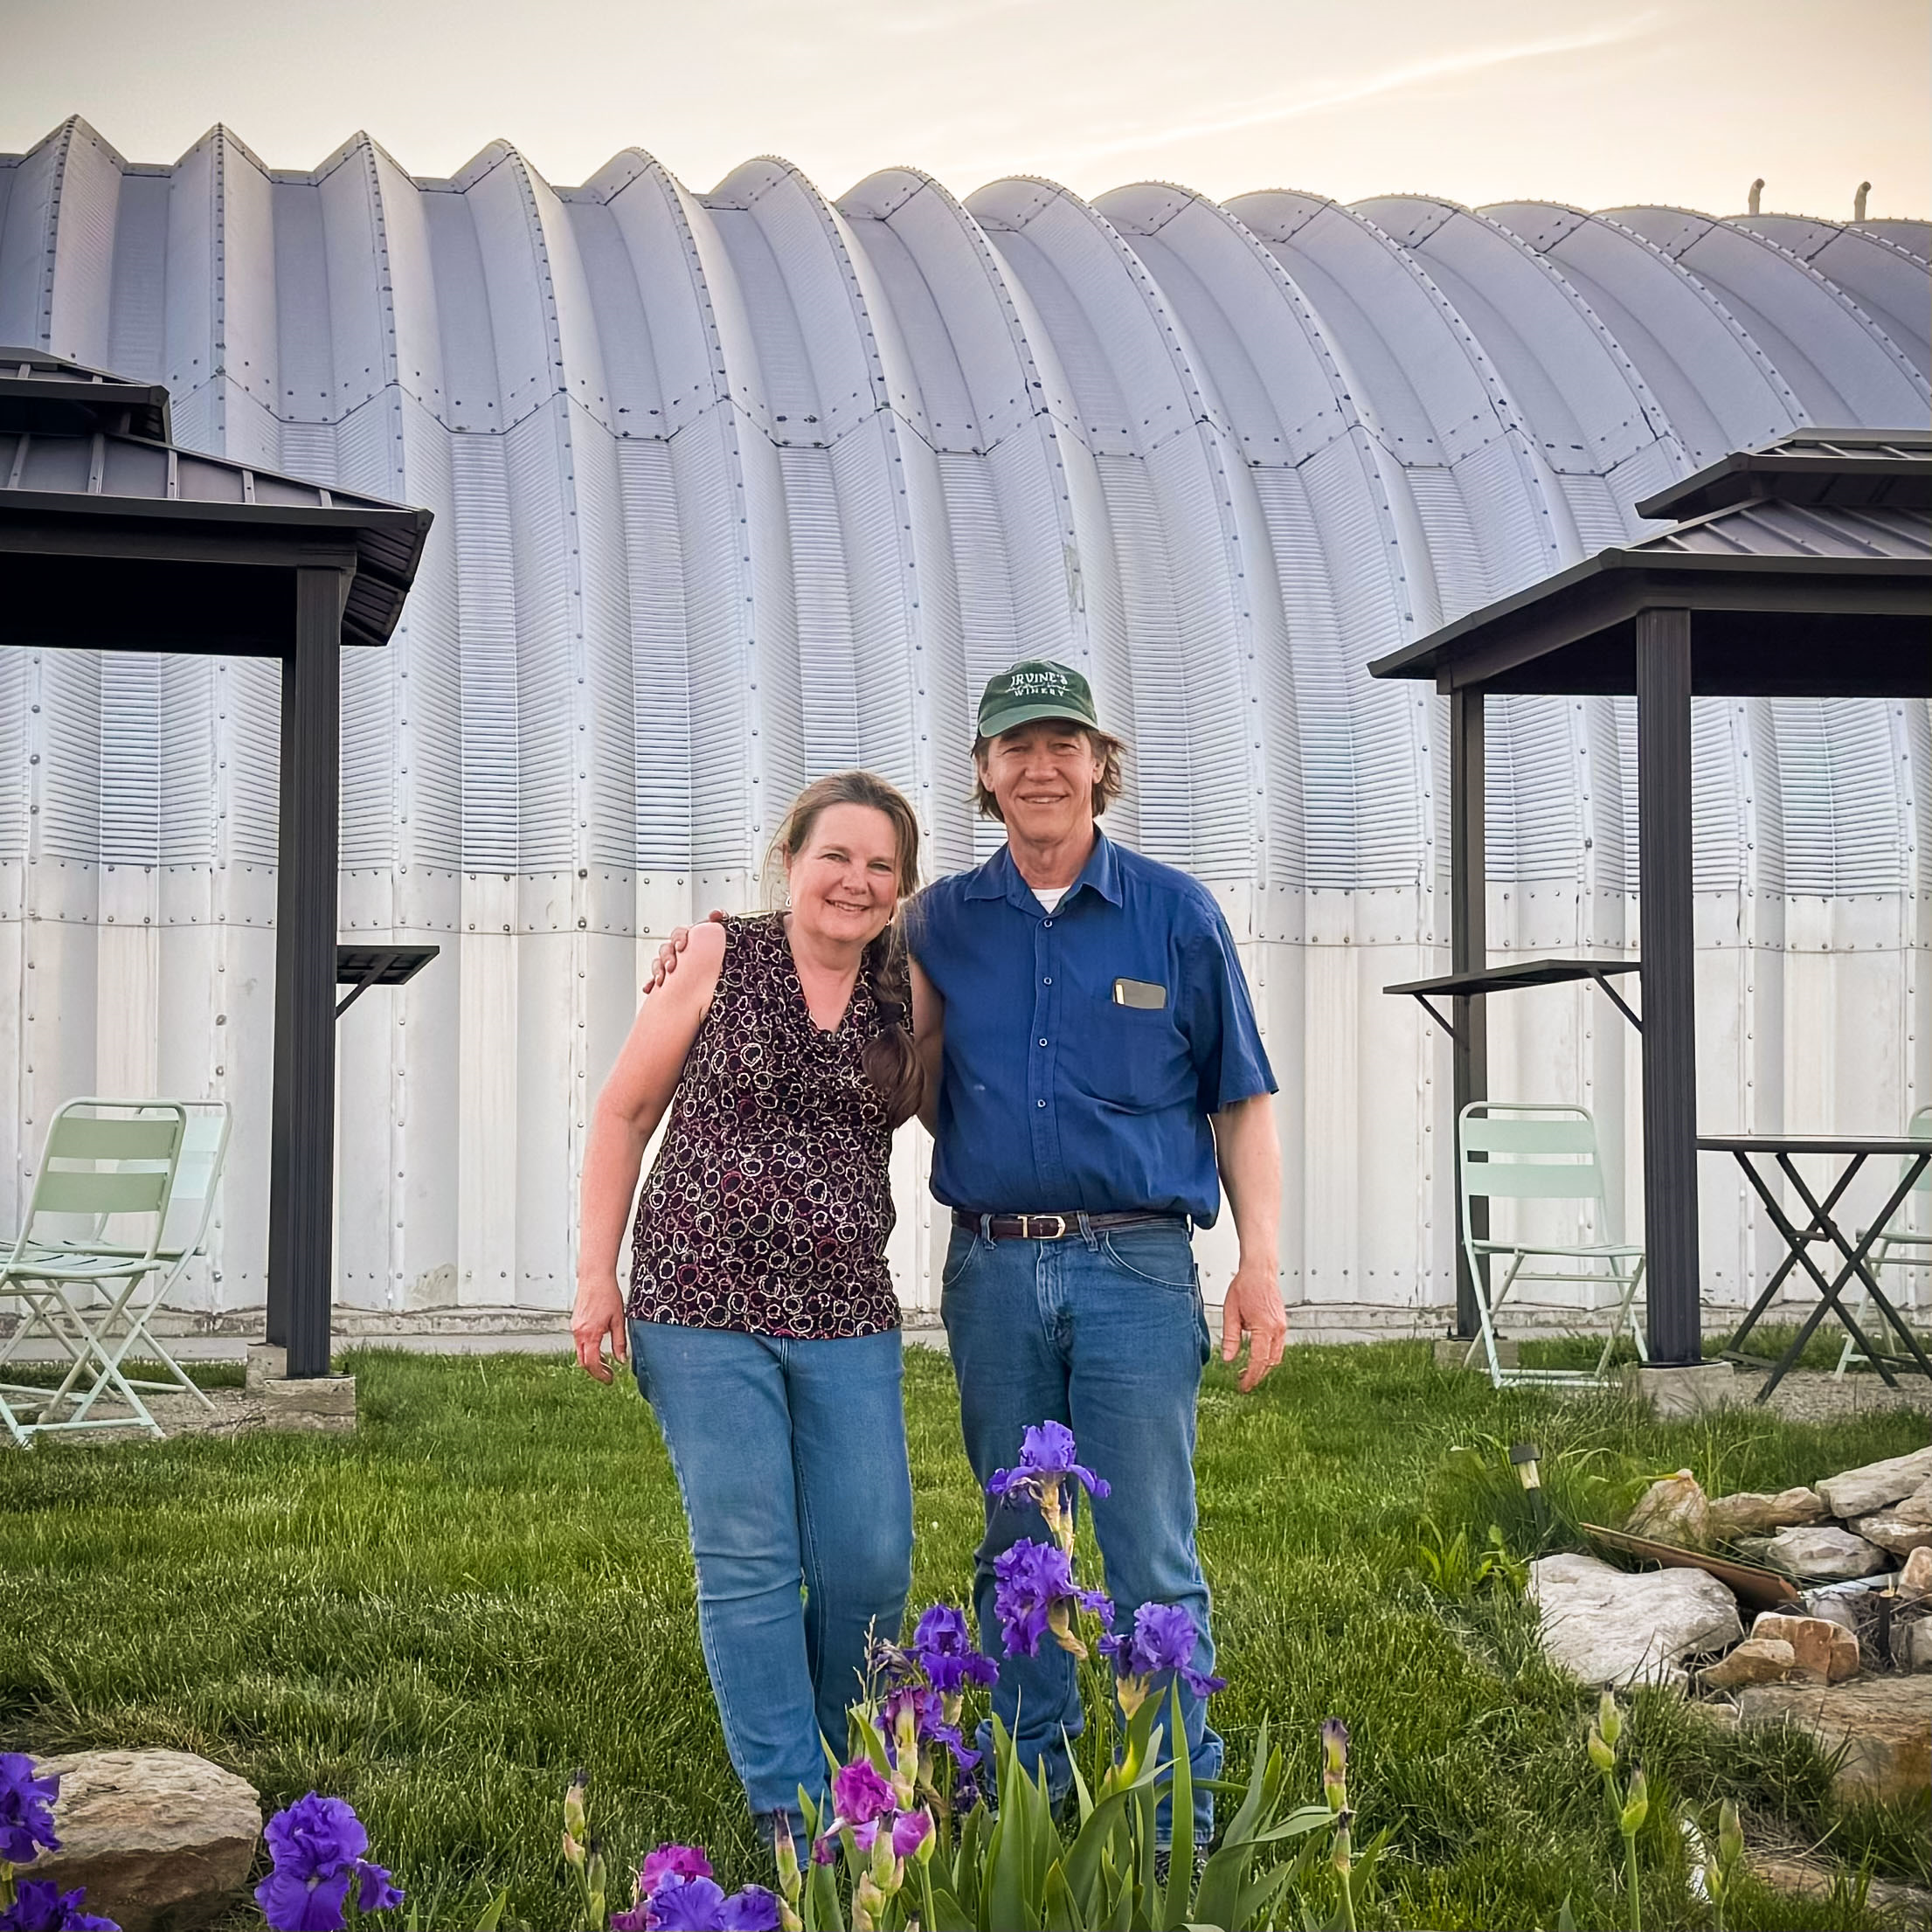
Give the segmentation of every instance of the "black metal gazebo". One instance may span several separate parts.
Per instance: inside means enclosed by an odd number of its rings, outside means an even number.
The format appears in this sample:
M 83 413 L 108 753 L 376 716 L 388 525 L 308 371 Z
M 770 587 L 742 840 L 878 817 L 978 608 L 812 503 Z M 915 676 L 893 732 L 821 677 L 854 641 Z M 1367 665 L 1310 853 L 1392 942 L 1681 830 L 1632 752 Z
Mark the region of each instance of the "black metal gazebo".
M 268 1292 L 268 1336 L 287 1347 L 291 1376 L 320 1376 L 329 1369 L 332 1264 L 341 647 L 387 643 L 421 558 L 431 513 L 320 486 L 172 445 L 167 389 L 90 370 L 38 350 L 0 348 L 0 644 L 273 657 L 281 661 L 280 786 Z
M 1638 505 L 1641 516 L 1678 520 L 1657 535 L 1600 553 L 1370 664 L 1371 675 L 1430 679 L 1450 698 L 1451 975 L 1399 990 L 1453 998 L 1454 1110 L 1487 1097 L 1484 996 L 1526 980 L 1526 966 L 1489 967 L 1485 936 L 1484 698 L 1490 693 L 1633 695 L 1637 697 L 1645 1211 L 1650 1355 L 1660 1366 L 1694 1364 L 1700 1357 L 1693 936 L 1691 698 L 1698 696 L 1932 697 L 1932 433 L 1808 430 L 1727 458 Z M 1458 1330 L 1475 1333 L 1473 1285 L 1458 1252 Z M 1602 962 L 1572 961 L 1556 977 L 1602 977 Z

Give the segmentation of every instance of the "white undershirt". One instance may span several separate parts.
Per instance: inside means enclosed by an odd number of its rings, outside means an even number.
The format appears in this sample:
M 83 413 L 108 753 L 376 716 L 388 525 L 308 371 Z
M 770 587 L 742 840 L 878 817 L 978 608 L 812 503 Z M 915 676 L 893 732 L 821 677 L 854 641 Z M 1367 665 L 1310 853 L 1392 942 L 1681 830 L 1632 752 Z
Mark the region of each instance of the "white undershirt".
M 1048 913 L 1054 912 L 1061 900 L 1070 888 L 1063 887 L 1055 889 L 1032 888 L 1035 896 Z

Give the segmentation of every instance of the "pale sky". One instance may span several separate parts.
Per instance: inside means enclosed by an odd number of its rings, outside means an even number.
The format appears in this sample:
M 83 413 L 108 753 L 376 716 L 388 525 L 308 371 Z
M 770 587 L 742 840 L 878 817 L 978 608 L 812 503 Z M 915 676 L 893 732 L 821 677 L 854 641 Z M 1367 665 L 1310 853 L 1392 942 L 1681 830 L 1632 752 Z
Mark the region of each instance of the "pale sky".
M 1134 180 L 1180 181 L 1220 199 L 1261 187 L 1294 187 L 1344 199 L 1420 190 L 1470 204 L 1534 197 L 1601 207 L 1654 201 L 1735 213 L 1761 175 L 1765 210 L 1848 217 L 1856 184 L 1870 180 L 1872 216 L 1932 216 L 1932 0 L 0 0 L 0 152 L 24 150 L 76 112 L 129 160 L 170 163 L 219 120 L 274 167 L 306 170 L 363 128 L 415 175 L 447 177 L 493 137 L 509 140 L 554 184 L 577 184 L 620 149 L 641 147 L 699 191 L 754 155 L 782 154 L 833 196 L 885 165 L 919 165 L 961 195 L 1004 174 L 1042 174 L 1089 196 Z

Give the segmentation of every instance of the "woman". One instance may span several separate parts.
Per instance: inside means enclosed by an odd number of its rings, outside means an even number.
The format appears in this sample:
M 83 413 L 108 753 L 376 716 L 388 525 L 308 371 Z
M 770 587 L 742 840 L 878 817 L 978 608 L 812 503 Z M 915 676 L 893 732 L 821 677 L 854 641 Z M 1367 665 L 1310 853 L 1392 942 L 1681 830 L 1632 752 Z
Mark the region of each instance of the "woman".
M 908 965 L 893 915 L 917 883 L 919 835 L 911 805 L 871 773 L 850 771 L 819 780 L 799 796 L 772 849 L 786 872 L 788 911 L 695 928 L 682 970 L 646 1001 L 597 1104 L 584 1167 L 578 1284 L 571 1326 L 580 1366 L 601 1381 L 628 1353 L 640 1388 L 654 1411 L 682 1493 L 696 1559 L 701 1639 L 731 1755 L 755 1816 L 785 1815 L 800 1832 L 797 1792 L 823 1788 L 822 1732 L 841 1750 L 870 1626 L 897 1636 L 910 1580 L 911 1505 L 901 1396 L 900 1316 L 883 1251 L 895 1219 L 888 1170 L 892 1131 L 918 1110 L 924 1084 L 909 1029 Z M 647 1141 L 668 1108 L 668 1126 L 637 1208 L 628 1304 L 615 1278 L 621 1237 Z

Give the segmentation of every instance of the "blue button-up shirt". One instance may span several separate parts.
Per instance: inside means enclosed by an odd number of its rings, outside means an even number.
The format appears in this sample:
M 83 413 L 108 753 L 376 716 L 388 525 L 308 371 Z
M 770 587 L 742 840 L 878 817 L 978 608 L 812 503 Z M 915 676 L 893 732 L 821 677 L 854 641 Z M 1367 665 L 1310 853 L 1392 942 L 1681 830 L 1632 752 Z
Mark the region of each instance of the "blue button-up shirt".
M 1003 848 L 980 869 L 942 880 L 919 896 L 907 924 L 913 955 L 945 1002 L 945 1057 L 931 1189 L 942 1202 L 970 1213 L 1145 1210 L 1187 1215 L 1208 1226 L 1218 1214 L 1220 1190 L 1209 1114 L 1275 1088 L 1232 938 L 1217 906 L 1198 882 L 1100 836 L 1077 881 L 1049 913 Z

